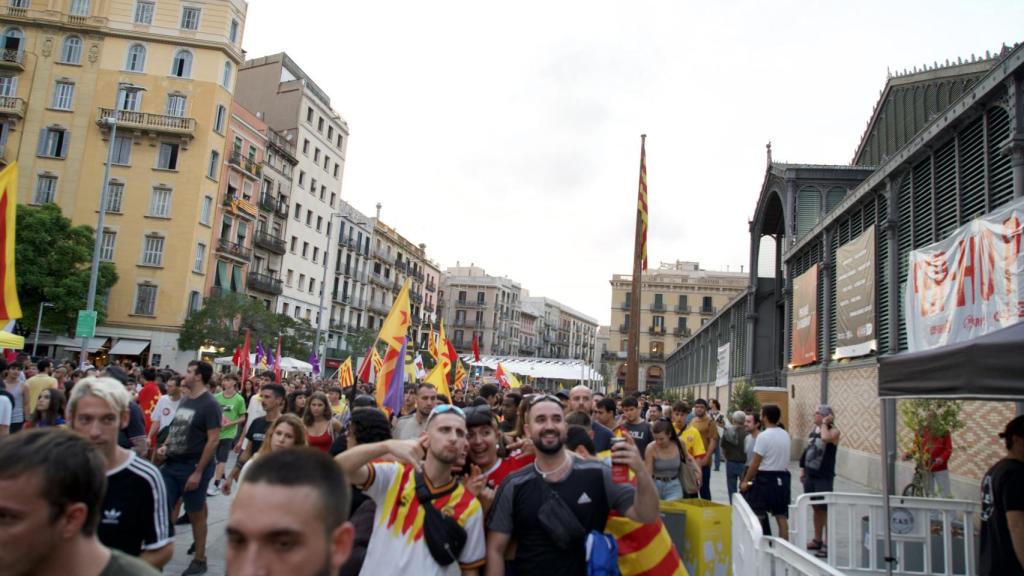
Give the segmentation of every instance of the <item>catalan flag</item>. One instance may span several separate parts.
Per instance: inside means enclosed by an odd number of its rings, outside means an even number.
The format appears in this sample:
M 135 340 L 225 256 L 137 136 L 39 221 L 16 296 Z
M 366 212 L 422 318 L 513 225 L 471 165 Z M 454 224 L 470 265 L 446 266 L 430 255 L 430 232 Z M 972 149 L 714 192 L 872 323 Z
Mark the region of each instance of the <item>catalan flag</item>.
M 639 524 L 625 517 L 612 512 L 608 517 L 605 527 L 605 532 L 614 536 L 618 543 L 619 556 L 618 561 L 620 573 L 624 576 L 686 576 L 687 572 L 672 542 L 664 523 L 660 519 L 654 524 Z
M 647 242 L 648 220 L 648 205 L 647 182 L 645 152 L 645 136 L 641 147 L 641 161 L 637 213 L 637 231 L 640 247 L 639 254 L 642 264 L 642 270 L 648 270 Z
M 352 358 L 350 355 L 341 365 L 338 372 L 339 384 L 343 389 L 353 385 L 354 381 L 353 367 L 352 362 Z
M 17 192 L 17 163 L 13 162 L 0 172 L 0 244 L 0 274 L 3 290 L 0 299 L 0 320 L 13 320 L 23 317 L 17 292 L 15 268 L 15 243 Z

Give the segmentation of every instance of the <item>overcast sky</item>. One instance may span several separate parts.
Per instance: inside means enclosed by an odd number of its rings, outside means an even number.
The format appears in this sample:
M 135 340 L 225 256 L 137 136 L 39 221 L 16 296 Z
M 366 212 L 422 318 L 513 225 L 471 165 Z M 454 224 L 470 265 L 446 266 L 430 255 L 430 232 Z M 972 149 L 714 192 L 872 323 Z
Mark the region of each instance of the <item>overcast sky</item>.
M 351 129 L 341 196 L 369 216 L 381 201 L 383 220 L 415 243 L 426 242 L 428 254 L 443 267 L 473 263 L 518 281 L 533 294 L 552 297 L 607 324 L 610 318 L 612 273 L 630 273 L 641 133 L 646 133 L 650 215 L 649 258 L 652 268 L 660 261 L 691 260 L 708 269 L 735 270 L 748 262 L 748 226 L 765 172 L 765 144 L 770 140 L 776 161 L 849 164 L 890 68 L 894 71 L 984 53 L 1024 39 L 1024 1 L 715 1 L 523 1 L 515 2 L 250 0 L 244 43 L 248 58 L 286 51 L 327 93 Z

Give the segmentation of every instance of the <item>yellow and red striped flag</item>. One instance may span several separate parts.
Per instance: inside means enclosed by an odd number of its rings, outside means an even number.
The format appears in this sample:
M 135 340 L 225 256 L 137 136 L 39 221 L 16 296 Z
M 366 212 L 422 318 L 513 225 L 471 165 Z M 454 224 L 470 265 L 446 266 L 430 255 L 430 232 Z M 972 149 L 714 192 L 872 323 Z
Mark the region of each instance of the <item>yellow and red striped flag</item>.
M 15 242 L 17 191 L 17 163 L 13 162 L 0 172 L 0 244 L 0 279 L 2 283 L 3 290 L 0 296 L 0 320 L 11 320 L 21 318 L 22 312 L 17 292 L 15 268 Z
M 637 205 L 640 242 L 640 256 L 642 263 L 642 270 L 648 270 L 647 242 L 648 220 L 648 205 L 647 182 L 645 152 L 645 136 L 641 147 L 641 158 L 638 206 Z
M 339 384 L 343 389 L 353 385 L 354 379 L 352 360 L 350 355 L 341 365 L 338 372 L 339 380 Z

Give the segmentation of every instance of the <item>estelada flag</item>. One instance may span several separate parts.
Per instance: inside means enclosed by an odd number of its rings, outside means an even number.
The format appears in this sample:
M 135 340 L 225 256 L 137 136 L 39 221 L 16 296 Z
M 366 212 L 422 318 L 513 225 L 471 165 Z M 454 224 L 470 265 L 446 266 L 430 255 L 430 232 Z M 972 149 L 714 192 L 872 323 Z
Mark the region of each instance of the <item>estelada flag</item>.
M 17 292 L 15 266 L 15 242 L 17 194 L 17 162 L 13 162 L 0 172 L 0 244 L 0 274 L 3 290 L 0 296 L 0 320 L 11 320 L 21 318 L 22 314 Z
M 352 385 L 354 378 L 352 366 L 352 358 L 350 355 L 341 365 L 339 368 L 339 385 L 343 388 L 345 388 Z

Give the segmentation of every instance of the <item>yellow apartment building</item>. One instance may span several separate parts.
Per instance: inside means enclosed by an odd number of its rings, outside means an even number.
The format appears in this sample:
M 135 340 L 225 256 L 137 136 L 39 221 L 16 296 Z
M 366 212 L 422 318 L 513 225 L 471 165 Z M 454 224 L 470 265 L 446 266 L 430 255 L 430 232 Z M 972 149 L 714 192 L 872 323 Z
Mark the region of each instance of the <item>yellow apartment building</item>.
M 120 279 L 109 294 L 97 295 L 107 308 L 107 317 L 88 346 L 94 362 L 133 360 L 183 369 L 196 352 L 177 349 L 177 332 L 191 310 L 200 307 L 206 281 L 203 268 L 195 266 L 197 245 L 212 246 L 214 203 L 218 201 L 217 162 L 224 162 L 225 136 L 237 68 L 243 61 L 241 43 L 247 7 L 243 0 L 10 0 L 0 11 L 0 143 L 4 160 L 19 162 L 19 201 L 28 204 L 56 203 L 75 224 L 96 225 L 108 146 L 114 146 L 101 259 L 114 262 Z M 44 344 L 58 359 L 79 348 L 77 342 L 55 334 Z M 117 113 L 117 134 L 112 143 L 104 118 L 112 117 Z
M 677 261 L 672 263 L 664 263 L 643 273 L 641 280 L 639 381 L 640 390 L 661 390 L 665 379 L 665 359 L 703 324 L 709 321 L 737 294 L 746 288 L 749 277 L 741 272 L 721 272 L 702 270 L 696 262 Z M 626 363 L 629 323 L 631 312 L 631 275 L 615 274 L 612 278 L 611 322 L 607 350 L 602 359 L 607 362 L 613 377 L 608 389 L 624 389 L 627 369 Z

